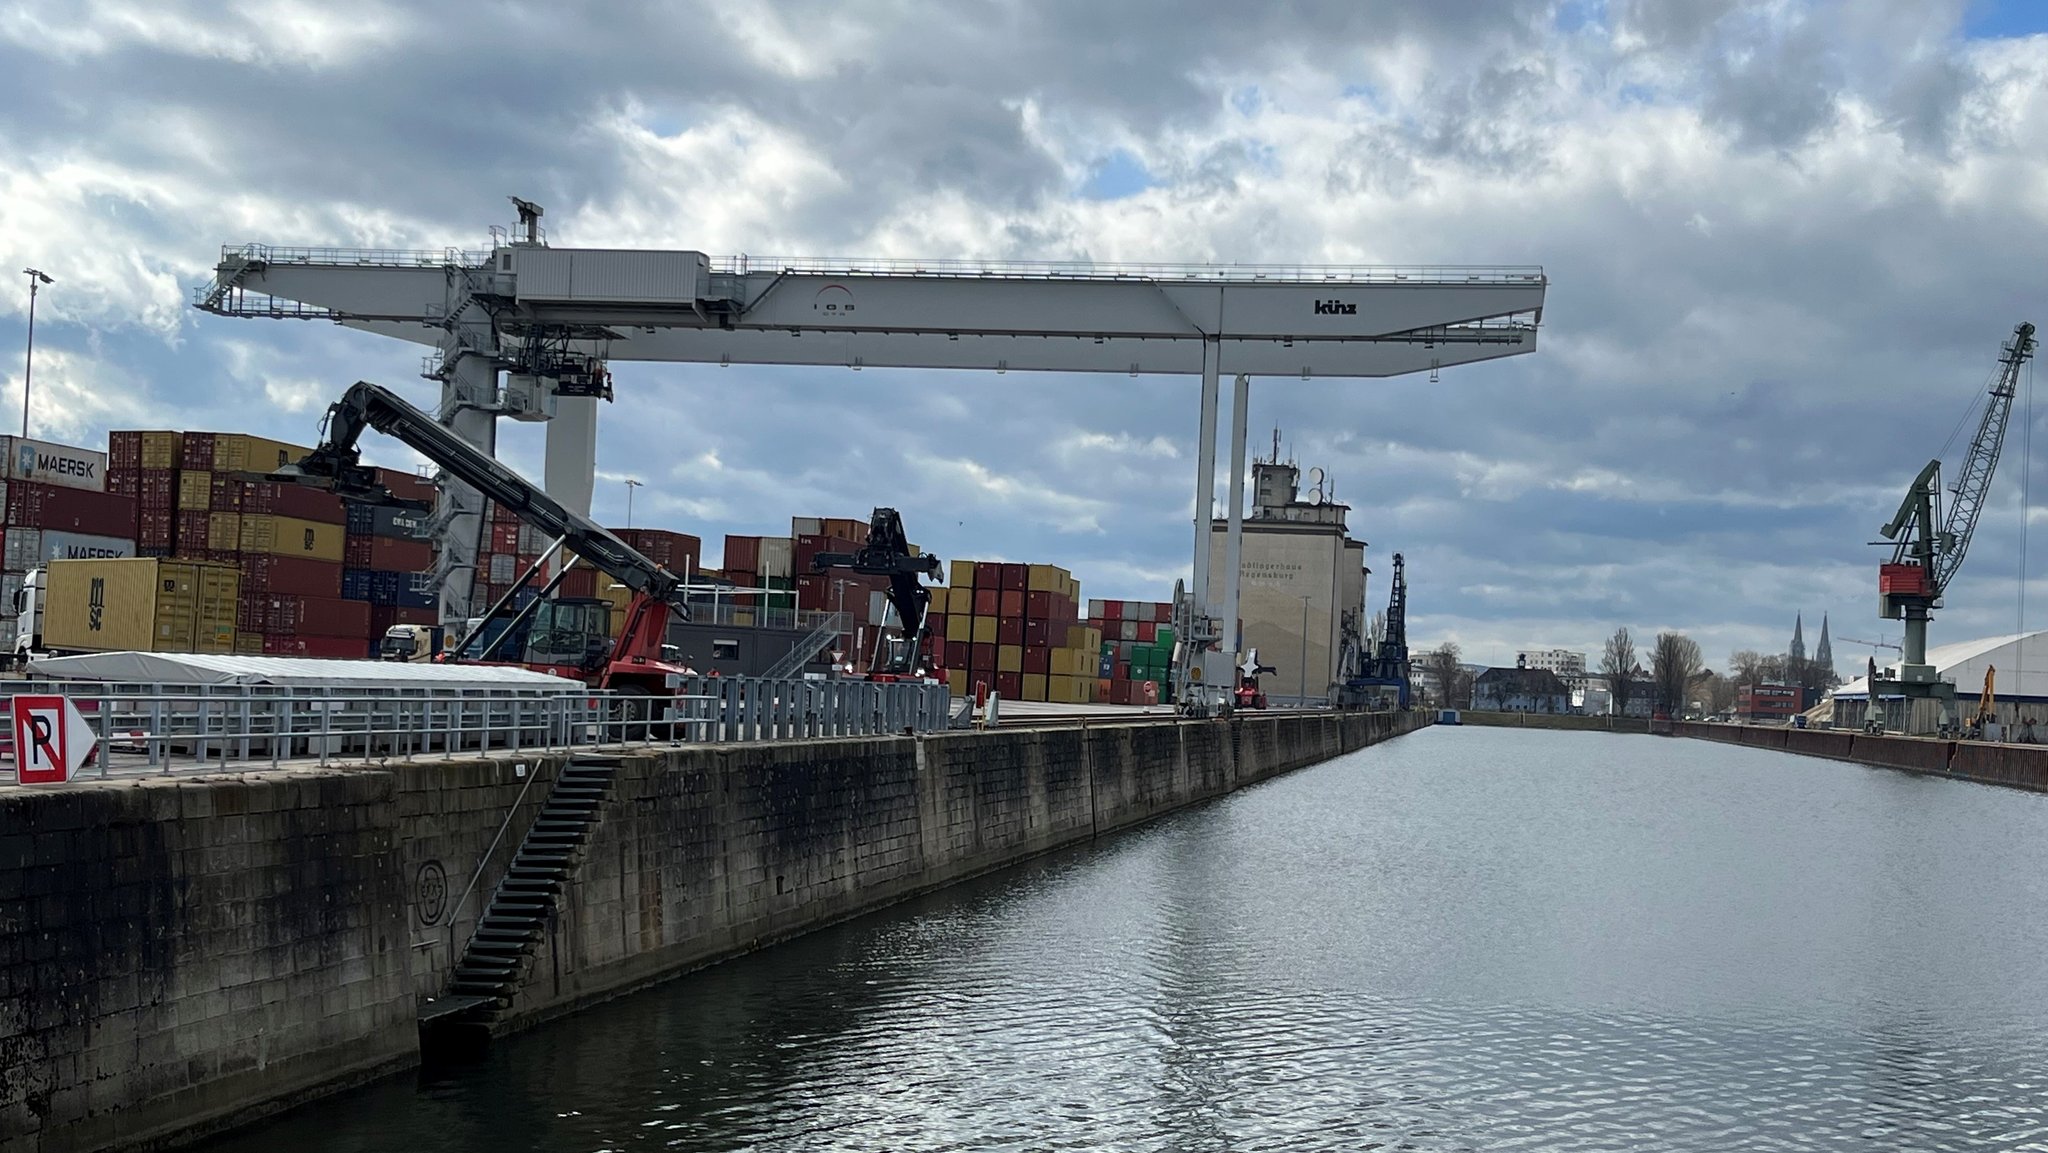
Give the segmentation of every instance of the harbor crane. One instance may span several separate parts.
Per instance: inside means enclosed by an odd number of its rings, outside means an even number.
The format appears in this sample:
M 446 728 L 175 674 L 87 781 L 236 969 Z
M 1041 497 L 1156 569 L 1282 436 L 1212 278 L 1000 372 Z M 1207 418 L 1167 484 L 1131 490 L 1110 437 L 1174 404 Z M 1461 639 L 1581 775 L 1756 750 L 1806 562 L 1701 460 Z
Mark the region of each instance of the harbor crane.
M 1405 636 L 1406 589 L 1404 558 L 1397 552 L 1392 558 L 1389 604 L 1378 642 L 1369 650 L 1354 637 L 1347 637 L 1342 683 L 1338 685 L 1337 702 L 1340 708 L 1359 708 L 1368 706 L 1391 690 L 1397 708 L 1405 710 L 1411 706 L 1411 664 Z
M 1942 509 L 1941 461 L 1930 460 L 1913 480 L 1895 516 L 1879 530 L 1894 553 L 1879 569 L 1879 611 L 1882 618 L 1905 621 L 1901 656 L 1896 676 L 1882 671 L 1869 683 L 1873 717 L 1880 691 L 1912 699 L 1936 699 L 1953 703 L 1955 686 L 1939 679 L 1936 668 L 1927 662 L 1927 625 L 1964 559 L 1983 508 L 2000 454 L 2021 370 L 2035 351 L 2034 325 L 2022 321 L 2004 344 L 1977 429 L 1968 447 L 1945 514 Z
M 482 625 L 449 651 L 451 661 L 479 661 L 491 657 L 503 643 L 525 641 L 519 661 L 534 670 L 571 678 L 620 695 L 623 719 L 644 722 L 659 712 L 656 703 L 686 670 L 663 659 L 662 648 L 672 615 L 688 619 L 684 581 L 581 514 L 569 509 L 386 388 L 363 380 L 350 388 L 329 410 L 321 443 L 305 458 L 264 477 L 329 489 L 346 500 L 396 504 L 370 468 L 361 465 L 358 443 L 363 432 L 373 428 L 402 442 L 483 496 L 554 538 L 538 562 L 527 569 L 483 616 L 484 625 L 504 615 L 521 592 L 532 585 L 547 561 L 566 549 L 633 593 L 614 641 L 609 600 L 553 596 L 570 570 L 560 565 L 536 598 L 518 612 L 499 640 L 484 644 Z
M 552 247 L 539 227 L 540 205 L 516 200 L 521 228 L 480 251 L 413 251 L 236 245 L 224 246 L 210 282 L 195 292 L 195 307 L 221 316 L 324 321 L 433 348 L 422 373 L 440 384 L 436 418 L 476 449 L 494 455 L 497 417 L 548 423 L 543 486 L 563 507 L 588 514 L 595 472 L 597 403 L 612 396 L 611 363 L 627 361 L 1045 372 L 1197 375 L 1201 382 L 1193 528 L 1191 658 L 1177 675 L 1226 690 L 1234 683 L 1249 379 L 1380 378 L 1424 372 L 1534 352 L 1548 281 L 1538 266 L 1177 265 L 1031 261 L 713 257 L 704 252 Z M 468 617 L 483 524 L 482 498 L 444 469 L 433 522 L 441 621 L 454 626 Z M 1221 379 L 1233 375 L 1223 604 L 1208 605 Z

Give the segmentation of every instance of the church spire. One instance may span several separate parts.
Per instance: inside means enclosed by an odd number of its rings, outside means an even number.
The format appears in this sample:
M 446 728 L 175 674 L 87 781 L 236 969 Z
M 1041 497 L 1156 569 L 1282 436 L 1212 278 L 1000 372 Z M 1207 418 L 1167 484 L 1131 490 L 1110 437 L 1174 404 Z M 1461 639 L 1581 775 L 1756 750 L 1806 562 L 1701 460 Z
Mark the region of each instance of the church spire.
M 1805 660 L 1806 652 L 1803 636 L 1803 616 L 1795 616 L 1795 628 L 1788 652 L 1788 658 L 1790 663 L 1796 664 Z
M 1827 615 L 1824 613 L 1823 622 L 1818 642 L 1815 650 L 1814 661 L 1829 673 L 1833 673 L 1833 658 L 1829 634 Z

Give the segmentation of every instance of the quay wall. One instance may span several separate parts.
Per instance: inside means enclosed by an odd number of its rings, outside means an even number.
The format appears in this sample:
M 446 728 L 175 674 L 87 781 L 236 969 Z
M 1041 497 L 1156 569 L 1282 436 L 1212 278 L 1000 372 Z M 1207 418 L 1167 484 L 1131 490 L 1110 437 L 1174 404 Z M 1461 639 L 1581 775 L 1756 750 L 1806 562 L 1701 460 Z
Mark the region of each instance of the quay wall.
M 1460 710 L 1460 719 L 1463 724 L 1477 726 L 1506 727 L 1583 731 L 1605 731 L 1635 733 L 1651 733 L 1651 722 L 1648 718 L 1595 715 Z
M 1679 722 L 1673 725 L 1674 735 L 1785 750 L 1790 752 L 2039 791 L 2048 791 L 2048 746 L 2011 744 L 1893 735 L 1871 735 L 1845 730 L 1801 730 L 1775 727 Z
M 418 1062 L 418 1013 L 445 988 L 455 959 L 562 767 L 561 755 L 134 779 L 0 790 L 0 1153 L 76 1153 L 175 1146 Z M 625 755 L 518 997 L 497 1027 L 521 1029 L 610 996 L 989 870 L 1102 835 L 1421 727 L 1431 714 L 1243 714 L 1226 721 L 1118 724 L 651 750 Z

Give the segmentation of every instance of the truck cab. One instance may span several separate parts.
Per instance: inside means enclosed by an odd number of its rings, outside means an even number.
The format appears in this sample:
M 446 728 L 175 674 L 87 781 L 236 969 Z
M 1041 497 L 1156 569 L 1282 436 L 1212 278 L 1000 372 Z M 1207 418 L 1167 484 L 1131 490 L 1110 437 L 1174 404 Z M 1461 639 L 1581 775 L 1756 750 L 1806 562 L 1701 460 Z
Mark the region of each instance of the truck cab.
M 40 566 L 23 575 L 21 586 L 13 593 L 11 607 L 16 615 L 17 629 L 9 654 L 9 663 L 19 668 L 35 656 L 43 655 L 44 609 L 47 598 L 48 568 Z
M 440 655 L 444 646 L 445 634 L 443 628 L 437 625 L 398 624 L 389 627 L 379 643 L 378 655 L 380 660 L 400 662 L 430 662 Z

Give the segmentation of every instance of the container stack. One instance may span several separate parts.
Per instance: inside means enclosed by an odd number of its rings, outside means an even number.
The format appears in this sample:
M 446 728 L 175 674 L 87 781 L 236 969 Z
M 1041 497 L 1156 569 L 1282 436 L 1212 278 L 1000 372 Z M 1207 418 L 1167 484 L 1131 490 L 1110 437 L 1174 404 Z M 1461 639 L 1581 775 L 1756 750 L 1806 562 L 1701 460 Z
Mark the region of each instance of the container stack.
M 51 560 L 129 557 L 135 553 L 136 503 L 132 496 L 106 492 L 108 456 L 101 452 L 6 435 L 0 438 L 0 603 L 0 640 L 11 648 L 16 630 L 16 596 L 25 573 Z
M 339 596 L 366 605 L 366 640 L 373 645 L 395 624 L 434 624 L 438 618 L 437 598 L 420 577 L 433 568 L 433 550 L 427 533 L 430 512 L 350 502 L 344 508 L 343 559 L 339 574 Z M 377 469 L 376 481 L 396 498 L 432 504 L 436 496 L 432 483 L 422 478 L 390 469 Z
M 1093 698 L 1099 703 L 1128 704 L 1153 704 L 1165 701 L 1174 641 L 1171 604 L 1164 602 L 1093 600 L 1088 602 L 1090 624 L 1101 632 L 1100 655 Z
M 183 432 L 151 429 L 147 431 L 115 431 L 110 434 L 106 491 L 135 499 L 138 513 L 134 534 L 137 555 L 158 558 L 174 556 Z
M 234 651 L 252 654 L 359 659 L 369 655 L 370 624 L 366 605 L 342 599 L 346 515 L 341 500 L 331 493 L 295 484 L 256 479 L 311 454 L 307 447 L 237 433 L 187 432 L 183 437 L 177 483 L 176 556 L 230 565 L 240 574 Z
M 1013 700 L 1086 703 L 1093 699 L 1101 637 L 1095 628 L 1078 620 L 1079 582 L 1059 566 L 953 560 L 942 619 L 944 643 L 939 659 L 954 694 L 967 696 L 982 684 Z

